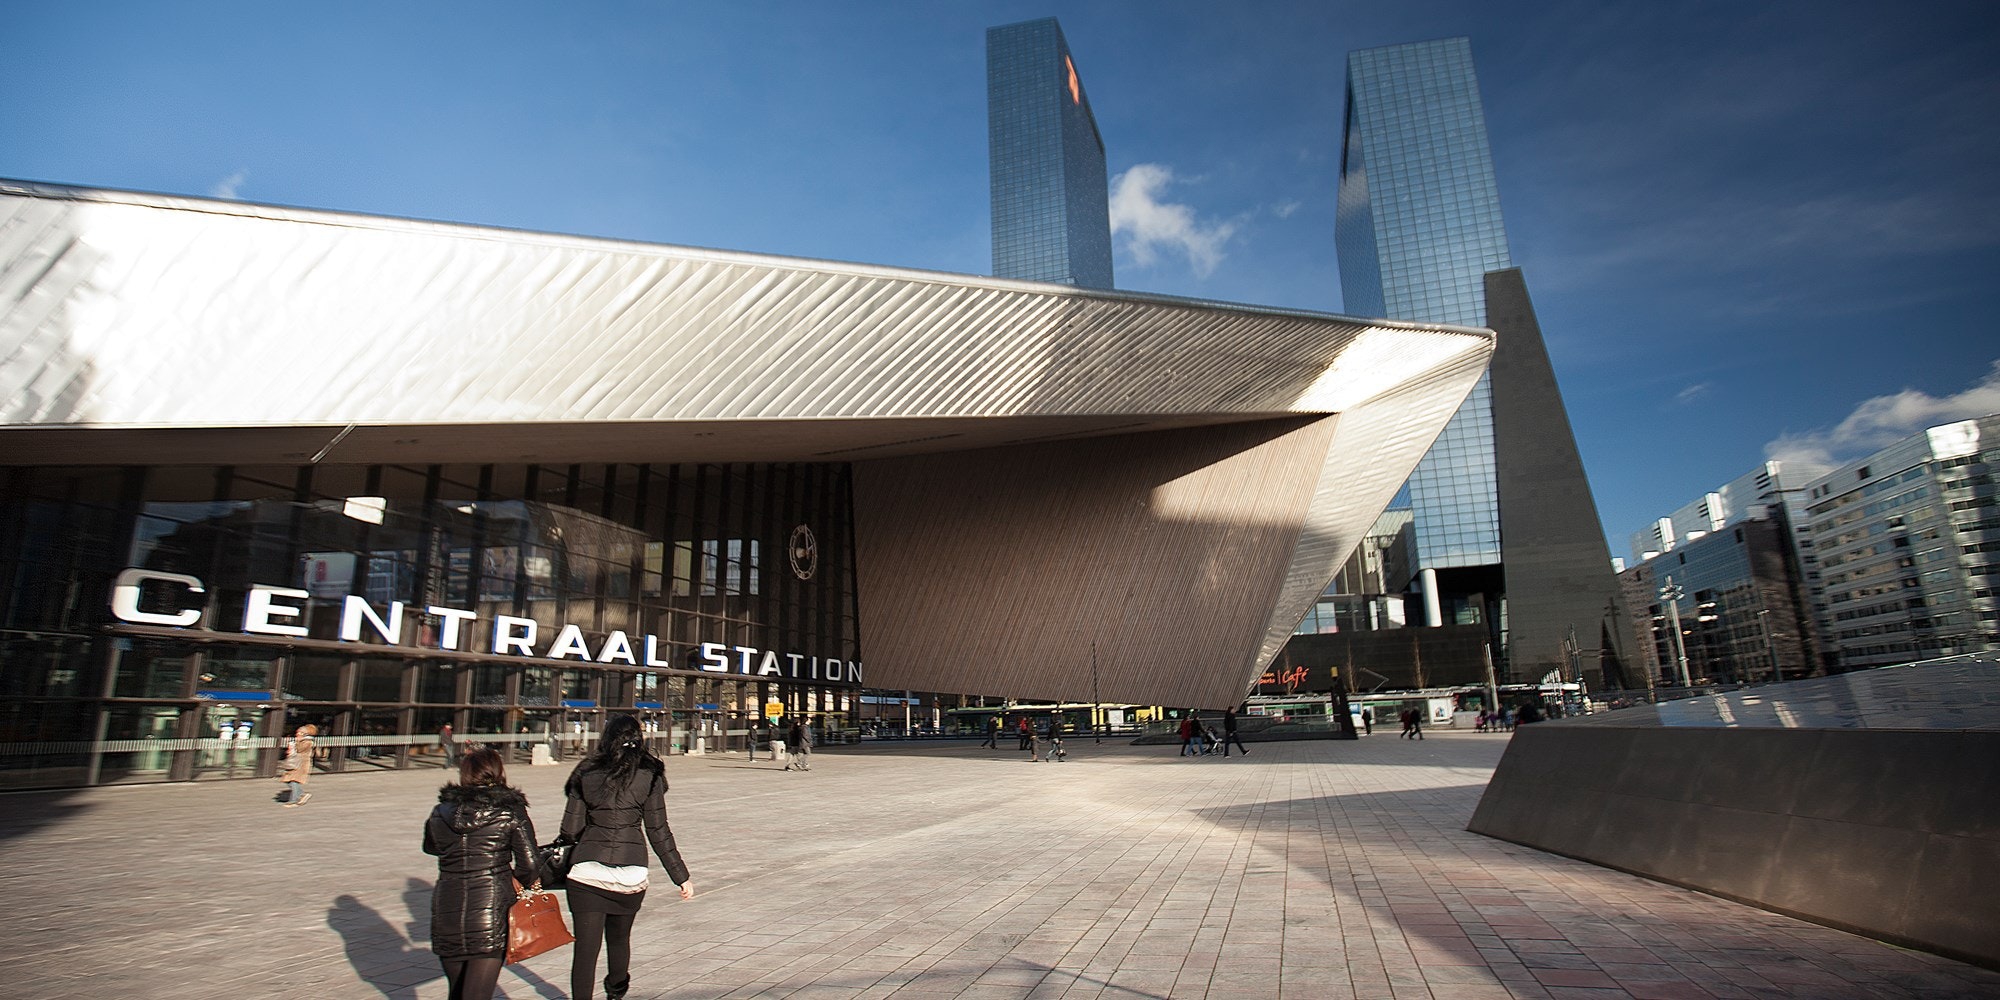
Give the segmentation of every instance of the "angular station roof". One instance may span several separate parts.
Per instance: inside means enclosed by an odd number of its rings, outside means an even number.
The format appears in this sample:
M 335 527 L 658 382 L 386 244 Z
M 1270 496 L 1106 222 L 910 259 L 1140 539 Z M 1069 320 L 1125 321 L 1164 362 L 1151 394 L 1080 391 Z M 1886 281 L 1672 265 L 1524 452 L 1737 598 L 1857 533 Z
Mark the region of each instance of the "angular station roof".
M 959 460 L 980 449 L 1073 449 L 1115 438 L 1170 452 L 1195 432 L 1217 456 L 1255 440 L 1300 439 L 1277 464 L 1305 490 L 1280 516 L 1293 536 L 1278 608 L 1253 653 L 1227 658 L 1228 684 L 1187 687 L 1188 700 L 1228 688 L 1276 649 L 1269 640 L 1295 622 L 1461 401 L 1493 352 L 1491 332 L 913 270 L 0 180 L 0 464 L 199 464 L 823 461 Z M 1205 519 L 1249 516 L 1240 487 L 1270 488 L 1273 472 L 1172 500 L 1181 515 Z M 863 581 L 863 615 L 893 622 L 895 603 Z M 871 684 L 894 679 L 899 668 L 869 652 Z

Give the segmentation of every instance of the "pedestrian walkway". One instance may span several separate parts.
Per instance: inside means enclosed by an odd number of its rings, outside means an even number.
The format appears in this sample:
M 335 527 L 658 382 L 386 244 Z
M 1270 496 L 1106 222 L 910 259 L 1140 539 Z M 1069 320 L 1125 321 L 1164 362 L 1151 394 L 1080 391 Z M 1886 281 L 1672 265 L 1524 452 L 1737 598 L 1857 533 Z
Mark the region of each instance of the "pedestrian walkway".
M 966 743 L 824 747 L 807 774 L 736 756 L 671 758 L 669 812 L 699 895 L 689 903 L 655 890 L 637 924 L 632 997 L 945 1000 L 1281 998 L 1963 998 L 2000 996 L 2000 974 L 1467 833 L 1462 829 L 1509 737 L 1432 731 L 1421 744 L 1381 733 L 1357 742 L 1251 743 L 1251 756 L 1176 758 L 1174 748 L 1068 738 L 1068 762 L 1029 763 L 1024 753 Z M 27 998 L 377 998 L 439 1000 L 446 993 L 426 941 L 434 862 L 419 851 L 419 831 L 442 775 L 431 771 L 315 777 L 309 805 L 285 810 L 271 801 L 276 782 L 223 782 L 0 796 L 0 881 L 9 915 L 0 943 L 0 996 Z M 501 987 L 510 999 L 565 995 L 567 950 L 507 969 Z M 518 768 L 543 840 L 554 837 L 565 767 Z

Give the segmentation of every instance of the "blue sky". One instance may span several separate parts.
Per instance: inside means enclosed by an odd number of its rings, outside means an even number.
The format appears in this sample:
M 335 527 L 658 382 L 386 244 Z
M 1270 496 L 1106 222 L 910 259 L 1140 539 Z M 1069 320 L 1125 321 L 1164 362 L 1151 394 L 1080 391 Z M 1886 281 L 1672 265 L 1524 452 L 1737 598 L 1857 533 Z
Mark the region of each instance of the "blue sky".
M 1772 452 L 1847 459 L 1929 423 L 2000 408 L 2000 16 L 1978 3 L 1532 2 L 1241 3 L 1160 1 L 1092 3 L 32 4 L 13 11 L 0 87 L 0 177 L 178 193 L 972 273 L 990 270 L 982 33 L 986 26 L 1054 14 L 1062 20 L 1124 195 L 1116 281 L 1124 289 L 1334 311 L 1342 308 L 1332 232 L 1345 52 L 1460 33 L 1473 39 L 1512 249 L 1533 294 L 1615 556 L 1641 524 L 1750 469 Z

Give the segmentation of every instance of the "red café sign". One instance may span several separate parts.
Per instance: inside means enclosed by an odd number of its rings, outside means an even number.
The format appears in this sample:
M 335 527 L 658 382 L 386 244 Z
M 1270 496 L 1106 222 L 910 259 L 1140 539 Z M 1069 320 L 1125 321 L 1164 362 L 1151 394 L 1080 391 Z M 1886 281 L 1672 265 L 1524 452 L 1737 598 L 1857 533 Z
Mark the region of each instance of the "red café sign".
M 1296 692 L 1305 681 L 1307 676 L 1307 667 L 1296 666 L 1282 669 L 1275 667 L 1264 672 L 1257 681 L 1260 689 L 1267 687 L 1282 687 L 1286 693 Z

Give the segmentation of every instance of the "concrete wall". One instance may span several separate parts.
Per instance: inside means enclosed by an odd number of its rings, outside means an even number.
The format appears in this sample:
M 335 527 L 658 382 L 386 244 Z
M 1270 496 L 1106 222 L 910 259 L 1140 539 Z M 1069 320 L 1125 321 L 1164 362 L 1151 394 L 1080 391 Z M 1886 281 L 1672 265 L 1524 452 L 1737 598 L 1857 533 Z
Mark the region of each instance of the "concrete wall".
M 1942 731 L 1616 728 L 1598 725 L 1553 723 L 1519 728 L 1467 828 L 1481 834 L 1647 876 L 1874 937 L 2000 969 L 2000 731 Z

